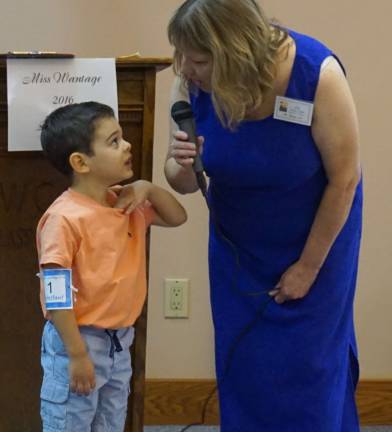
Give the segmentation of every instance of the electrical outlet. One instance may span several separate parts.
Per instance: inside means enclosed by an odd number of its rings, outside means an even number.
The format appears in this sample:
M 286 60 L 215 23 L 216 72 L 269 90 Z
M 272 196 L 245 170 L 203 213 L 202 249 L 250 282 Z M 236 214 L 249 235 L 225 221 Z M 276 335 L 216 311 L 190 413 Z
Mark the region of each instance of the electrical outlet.
M 188 303 L 189 279 L 165 279 L 165 318 L 188 318 Z

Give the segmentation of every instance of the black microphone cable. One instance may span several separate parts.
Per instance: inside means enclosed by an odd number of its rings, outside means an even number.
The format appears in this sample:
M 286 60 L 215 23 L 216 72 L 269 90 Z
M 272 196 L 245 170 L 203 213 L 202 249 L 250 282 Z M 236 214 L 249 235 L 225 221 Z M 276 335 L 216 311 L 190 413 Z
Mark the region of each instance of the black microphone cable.
M 190 424 L 181 429 L 180 432 L 184 432 L 195 426 L 201 426 L 205 424 L 207 409 L 210 402 L 217 390 L 219 385 L 222 385 L 229 373 L 234 355 L 240 343 L 246 336 L 257 324 L 264 316 L 265 311 L 270 302 L 273 300 L 273 296 L 266 299 L 256 311 L 253 319 L 241 330 L 231 345 L 226 360 L 226 364 L 222 375 L 208 395 L 203 405 L 200 422 Z M 237 248 L 233 242 L 225 235 L 209 203 L 205 176 L 203 172 L 195 173 L 197 182 L 204 198 L 208 209 L 210 213 L 211 220 L 219 237 L 227 243 L 235 256 L 235 271 L 232 282 L 230 285 L 232 290 L 242 295 L 240 296 L 251 296 L 268 295 L 269 291 L 265 290 L 254 292 L 248 292 L 244 293 L 239 291 L 237 283 L 239 271 L 241 267 L 239 253 Z

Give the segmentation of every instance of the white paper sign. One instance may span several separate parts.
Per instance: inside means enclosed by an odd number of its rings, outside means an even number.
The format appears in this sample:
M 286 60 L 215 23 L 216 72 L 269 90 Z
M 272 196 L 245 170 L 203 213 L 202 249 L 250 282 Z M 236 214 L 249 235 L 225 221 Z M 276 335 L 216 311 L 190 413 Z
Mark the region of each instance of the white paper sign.
M 78 103 L 86 101 L 96 101 L 109 105 L 113 109 L 118 119 L 117 81 L 116 76 L 115 59 L 7 59 L 8 120 L 8 151 L 26 151 L 41 150 L 40 139 L 40 126 L 48 114 L 57 108 L 72 103 Z

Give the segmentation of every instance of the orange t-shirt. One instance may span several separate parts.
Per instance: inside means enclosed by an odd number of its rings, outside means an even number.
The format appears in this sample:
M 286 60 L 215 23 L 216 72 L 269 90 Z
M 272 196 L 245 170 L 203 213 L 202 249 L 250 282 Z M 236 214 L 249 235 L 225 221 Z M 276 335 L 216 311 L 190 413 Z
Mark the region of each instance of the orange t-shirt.
M 72 283 L 78 290 L 74 304 L 74 311 L 78 325 L 88 325 L 108 329 L 116 329 L 132 325 L 140 314 L 146 297 L 146 232 L 153 218 L 154 212 L 152 206 L 139 207 L 129 215 L 124 215 L 123 210 L 103 206 L 92 199 L 75 191 L 68 189 L 54 201 L 39 221 L 37 229 L 37 247 L 40 266 L 53 263 L 65 268 L 72 268 Z M 45 316 L 50 319 L 50 313 L 45 310 L 43 299 L 43 287 L 41 283 L 41 304 Z

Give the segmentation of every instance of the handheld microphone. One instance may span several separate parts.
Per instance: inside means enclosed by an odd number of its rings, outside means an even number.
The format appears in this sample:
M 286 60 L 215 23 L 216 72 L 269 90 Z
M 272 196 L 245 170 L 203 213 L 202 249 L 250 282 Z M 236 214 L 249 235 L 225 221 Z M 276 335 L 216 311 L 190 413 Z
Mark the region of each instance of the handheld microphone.
M 186 101 L 179 101 L 174 103 L 171 109 L 171 115 L 173 119 L 179 127 L 179 129 L 187 133 L 189 142 L 195 143 L 196 147 L 196 154 L 192 167 L 195 173 L 197 182 L 199 187 L 204 195 L 206 194 L 206 181 L 204 175 L 204 170 L 202 162 L 198 150 L 198 144 L 196 135 L 194 119 L 192 109 L 190 104 Z

